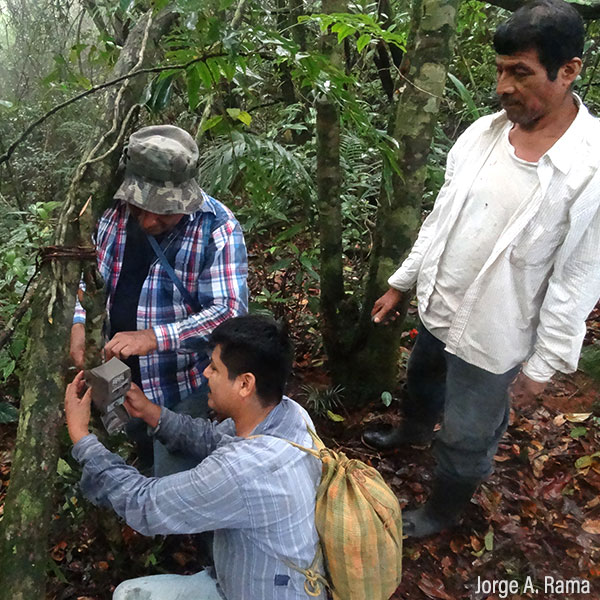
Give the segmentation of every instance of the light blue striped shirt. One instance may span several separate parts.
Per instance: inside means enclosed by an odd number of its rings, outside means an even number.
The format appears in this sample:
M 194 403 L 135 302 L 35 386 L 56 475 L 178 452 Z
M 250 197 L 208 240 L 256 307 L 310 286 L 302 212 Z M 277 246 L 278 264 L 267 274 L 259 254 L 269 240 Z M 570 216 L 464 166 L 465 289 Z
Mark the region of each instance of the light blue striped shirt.
M 321 464 L 317 459 L 276 438 L 283 438 L 312 448 L 305 421 L 313 425 L 306 411 L 290 398 L 284 398 L 252 433 L 264 436 L 252 439 L 236 437 L 232 419 L 218 423 L 176 414 L 163 407 L 161 422 L 157 436 L 171 450 L 184 450 L 201 461 L 194 469 L 161 478 L 146 478 L 116 455 L 110 452 L 92 434 L 83 438 L 73 447 L 73 455 L 83 466 L 81 485 L 84 494 L 94 503 L 111 507 L 133 528 L 144 535 L 195 533 L 214 529 L 214 559 L 218 582 L 227 600 L 305 600 L 309 597 L 304 590 L 304 576 L 286 565 L 285 560 L 306 569 L 312 562 L 316 552 L 318 538 L 314 523 L 316 489 L 321 477 Z

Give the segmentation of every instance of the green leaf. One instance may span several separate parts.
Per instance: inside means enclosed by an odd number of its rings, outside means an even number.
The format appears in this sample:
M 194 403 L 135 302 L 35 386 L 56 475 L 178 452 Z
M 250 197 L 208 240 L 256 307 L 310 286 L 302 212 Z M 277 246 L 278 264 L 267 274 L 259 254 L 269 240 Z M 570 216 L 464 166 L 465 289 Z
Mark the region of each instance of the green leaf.
M 337 422 L 341 422 L 345 420 L 346 419 L 342 416 L 338 414 L 332 412 L 331 410 L 327 410 L 327 417 L 332 421 Z
M 147 104 L 149 109 L 155 112 L 159 112 L 165 108 L 169 104 L 172 92 L 172 83 L 176 74 L 172 73 L 164 77 L 159 77 L 154 86 L 153 92 L 151 97 Z
M 205 63 L 206 62 L 199 62 L 196 66 L 200 77 L 206 89 L 211 89 L 213 80 L 210 71 Z
M 383 391 L 381 395 L 381 400 L 383 404 L 387 407 L 389 407 L 390 406 L 393 399 L 392 394 L 388 391 Z
M 119 7 L 122 12 L 127 12 L 133 2 L 133 0 L 120 0 Z
M 0 100 L 0 106 L 7 108 L 9 108 L 9 109 L 13 107 L 13 103 L 9 101 L 4 100 Z
M 206 61 L 206 64 L 211 73 L 214 84 L 218 84 L 221 78 L 221 72 L 217 58 L 211 58 Z
M 581 352 L 578 368 L 585 373 L 594 379 L 600 382 L 600 345 L 596 344 L 592 344 L 584 347 Z
M 18 410 L 12 405 L 7 402 L 0 402 L 0 423 L 3 424 L 10 423 L 18 421 Z
M 198 70 L 197 65 L 193 65 L 186 70 L 186 77 L 188 96 L 188 103 L 191 111 L 195 110 L 199 103 L 199 92 L 201 83 L 201 79 Z
M 360 54 L 364 48 L 371 42 L 371 36 L 368 34 L 362 34 L 359 38 L 357 42 L 357 50 Z
M 277 244 L 283 241 L 288 240 L 294 237 L 299 233 L 305 228 L 305 223 L 299 223 L 289 228 L 287 228 L 274 239 L 274 243 Z
M 57 471 L 58 475 L 62 477 L 66 477 L 72 474 L 72 470 L 70 466 L 64 459 L 60 458 L 59 459 L 57 466 Z
M 273 272 L 279 270 L 286 270 L 291 264 L 293 260 L 292 258 L 284 258 L 277 261 L 267 269 L 271 272 Z
M 203 132 L 208 130 L 214 127 L 220 123 L 223 119 L 223 118 L 220 114 L 216 116 L 212 117 L 206 121 L 205 122 L 202 127 Z
M 581 427 L 576 427 L 572 428 L 570 432 L 570 436 L 574 439 L 578 439 L 578 438 L 583 436 L 587 434 L 587 429 L 586 427 L 580 426 Z
M 238 108 L 227 108 L 226 110 L 229 116 L 233 119 L 237 119 L 242 111 Z
M 484 540 L 485 548 L 488 552 L 493 550 L 494 542 L 494 533 L 493 529 L 490 529 L 485 536 Z
M 250 125 L 252 119 L 251 115 L 247 112 L 245 111 L 241 111 L 237 118 L 243 123 L 247 126 L 251 126 Z
M 8 378 L 14 371 L 16 366 L 16 362 L 13 360 L 9 360 L 7 364 L 3 367 L 2 374 L 4 380 L 8 379 Z M 19 272 L 19 270 L 15 268 L 15 272 L 18 276 Z
M 337 32 L 337 38 L 338 44 L 342 42 L 346 37 L 355 33 L 356 29 L 348 25 L 342 25 L 338 31 Z M 335 28 L 335 25 L 333 29 L 332 27 L 332 32 Z
M 448 73 L 448 77 L 455 87 L 459 94 L 459 95 L 466 106 L 471 117 L 474 121 L 480 117 L 479 109 L 476 106 L 473 98 L 471 94 L 460 80 L 450 73 Z
M 590 455 L 586 455 L 579 458 L 575 461 L 575 467 L 578 469 L 583 469 L 591 466 L 592 462 L 592 458 Z

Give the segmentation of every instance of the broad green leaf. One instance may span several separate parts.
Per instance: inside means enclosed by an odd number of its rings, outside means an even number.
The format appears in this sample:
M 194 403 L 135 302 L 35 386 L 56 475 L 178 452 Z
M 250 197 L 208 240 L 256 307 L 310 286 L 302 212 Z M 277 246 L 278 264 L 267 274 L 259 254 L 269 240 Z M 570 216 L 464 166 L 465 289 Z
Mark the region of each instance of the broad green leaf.
M 229 116 L 233 119 L 238 119 L 241 112 L 242 111 L 238 108 L 227 108 L 226 110 Z
M 368 34 L 362 34 L 359 38 L 357 42 L 357 50 L 360 54 L 364 48 L 371 42 L 371 36 Z
M 592 458 L 590 455 L 586 455 L 579 458 L 575 461 L 575 467 L 578 469 L 583 469 L 591 466 L 592 462 Z
M 186 70 L 186 77 L 188 96 L 188 103 L 191 111 L 195 110 L 199 103 L 199 92 L 201 81 L 197 66 L 199 65 L 193 65 Z
M 252 119 L 251 115 L 247 112 L 245 111 L 241 111 L 237 118 L 243 123 L 247 126 L 251 126 L 250 125 Z
M 0 423 L 4 424 L 9 423 L 16 422 L 18 419 L 18 410 L 12 405 L 7 402 L 0 402 Z
M 0 106 L 2 106 L 6 108 L 11 108 L 13 107 L 13 103 L 9 101 L 4 100 L 0 100 Z
M 202 127 L 202 131 L 206 131 L 214 127 L 219 124 L 222 120 L 224 118 L 220 115 L 218 115 L 208 119 L 203 125 Z
M 337 33 L 337 38 L 338 44 L 342 42 L 346 37 L 355 33 L 356 29 L 348 25 L 343 25 Z
M 199 62 L 196 66 L 200 77 L 205 87 L 210 90 L 212 86 L 213 80 L 210 71 L 205 63 L 206 62 Z
M 133 2 L 133 0 L 120 0 L 119 7 L 122 12 L 127 12 L 129 8 Z
M 381 395 L 381 400 L 383 404 L 387 407 L 389 407 L 390 406 L 393 399 L 392 394 L 388 391 L 383 391 Z
M 212 78 L 214 84 L 218 84 L 221 78 L 221 72 L 218 60 L 215 58 L 211 58 L 206 61 L 206 65 L 210 71 Z
M 267 269 L 271 272 L 273 272 L 279 270 L 285 270 L 290 266 L 294 259 L 290 258 L 284 258 L 277 261 Z
M 574 427 L 576 428 L 572 428 L 570 432 L 570 436 L 574 439 L 578 439 L 580 437 L 584 436 L 587 432 L 587 428 L 585 427 Z
M 288 240 L 295 236 L 302 231 L 305 227 L 305 223 L 299 223 L 289 228 L 287 228 L 274 239 L 274 243 L 277 244 L 283 241 Z
M 2 373 L 3 379 L 6 380 L 14 372 L 16 365 L 16 360 L 10 360 L 4 367 Z M 23 275 L 22 270 L 15 268 L 15 274 L 18 276 Z M 21 279 L 21 277 L 18 278 Z
M 72 470 L 70 466 L 64 459 L 60 458 L 59 459 L 57 466 L 57 473 L 62 477 L 69 476 L 72 472 Z

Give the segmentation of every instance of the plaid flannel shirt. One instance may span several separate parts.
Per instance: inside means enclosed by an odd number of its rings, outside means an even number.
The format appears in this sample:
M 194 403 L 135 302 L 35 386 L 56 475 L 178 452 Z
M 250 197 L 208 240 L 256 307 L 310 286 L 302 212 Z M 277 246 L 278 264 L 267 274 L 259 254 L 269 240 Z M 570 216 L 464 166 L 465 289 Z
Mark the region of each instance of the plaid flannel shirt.
M 193 313 L 159 261 L 154 261 L 140 293 L 137 315 L 137 330 L 153 328 L 158 344 L 158 351 L 139 357 L 143 391 L 155 404 L 172 406 L 201 386 L 203 378 L 201 374 L 207 359 L 206 340 L 215 327 L 229 318 L 247 312 L 248 295 L 247 286 L 247 256 L 241 227 L 231 212 L 220 202 L 204 194 L 204 202 L 196 213 L 185 216 L 163 242 L 162 247 L 177 276 L 202 308 L 198 313 Z M 107 295 L 107 311 L 110 311 L 113 296 L 121 271 L 126 239 L 126 226 L 130 214 L 126 203 L 120 203 L 103 214 L 98 224 L 96 244 L 99 270 L 105 282 Z M 77 301 L 73 323 L 85 323 L 85 311 Z

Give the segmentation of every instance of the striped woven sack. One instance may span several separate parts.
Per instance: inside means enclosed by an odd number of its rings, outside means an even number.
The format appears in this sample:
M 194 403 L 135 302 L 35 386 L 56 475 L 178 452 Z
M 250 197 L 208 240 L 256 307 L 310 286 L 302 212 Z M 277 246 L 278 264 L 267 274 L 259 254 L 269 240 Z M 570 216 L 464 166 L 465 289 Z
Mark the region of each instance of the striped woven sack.
M 311 449 L 289 442 L 296 447 L 320 459 L 323 464 L 322 477 L 317 490 L 315 514 L 315 524 L 321 543 L 328 583 L 334 600 L 388 600 L 401 582 L 402 542 L 402 528 L 401 509 L 395 494 L 387 485 L 377 470 L 356 459 L 348 459 L 345 454 L 328 449 L 315 432 L 308 428 L 316 449 Z M 318 595 L 320 591 L 311 568 L 305 573 L 308 583 L 315 588 L 313 595 Z

